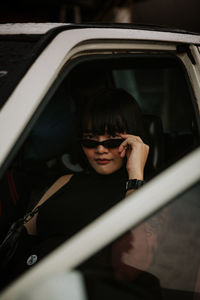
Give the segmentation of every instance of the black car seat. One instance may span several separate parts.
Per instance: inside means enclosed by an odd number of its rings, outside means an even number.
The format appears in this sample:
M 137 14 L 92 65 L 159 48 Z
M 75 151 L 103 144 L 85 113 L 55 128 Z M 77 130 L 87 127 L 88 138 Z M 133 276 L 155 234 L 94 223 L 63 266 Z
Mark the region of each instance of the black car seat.
M 149 151 L 149 155 L 147 163 L 145 170 L 145 174 L 147 178 L 150 178 L 154 176 L 159 173 L 162 169 L 164 164 L 164 139 L 163 128 L 161 118 L 155 115 L 148 114 L 144 115 L 144 120 L 148 136 L 150 149 Z

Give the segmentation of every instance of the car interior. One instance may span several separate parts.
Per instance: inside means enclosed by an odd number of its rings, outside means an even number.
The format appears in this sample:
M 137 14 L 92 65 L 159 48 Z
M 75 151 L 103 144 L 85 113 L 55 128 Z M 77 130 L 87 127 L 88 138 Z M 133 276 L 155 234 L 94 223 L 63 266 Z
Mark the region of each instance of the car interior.
M 48 104 L 39 117 L 28 138 L 23 147 L 23 160 L 26 162 L 46 162 L 56 158 L 61 159 L 62 155 L 67 153 L 73 155 L 71 147 L 75 138 L 75 117 L 80 104 L 94 92 L 103 87 L 115 87 L 124 88 L 135 97 L 143 111 L 146 127 L 150 136 L 149 142 L 151 150 L 149 162 L 150 176 L 151 177 L 174 162 L 196 147 L 199 142 L 199 136 L 196 113 L 196 103 L 188 82 L 187 74 L 179 60 L 172 56 L 135 55 L 131 57 L 118 56 L 114 58 L 110 55 L 98 56 L 93 57 L 77 59 L 71 71 L 67 74 L 53 94 Z M 44 149 L 43 145 L 49 145 L 48 150 Z M 68 172 L 66 165 L 65 171 Z
M 82 166 L 77 163 L 75 148 L 77 142 L 76 135 L 76 115 L 81 104 L 96 91 L 103 87 L 117 87 L 126 89 L 138 102 L 142 110 L 149 138 L 150 152 L 145 173 L 147 181 L 155 176 L 198 146 L 200 141 L 195 97 L 190 87 L 188 75 L 183 65 L 176 56 L 162 53 L 155 55 L 151 53 L 121 54 L 116 55 L 99 53 L 87 56 L 81 56 L 73 60 L 65 66 L 43 100 L 34 117 L 27 129 L 26 138 L 2 178 L 0 184 L 4 197 L 1 202 L 1 214 L 0 218 L 1 226 L 0 237 L 2 241 L 12 221 L 21 216 L 28 210 L 32 209 L 49 186 L 59 177 L 65 174 L 83 171 Z M 92 277 L 88 275 L 90 281 Z M 123 288 L 127 288 L 125 283 Z

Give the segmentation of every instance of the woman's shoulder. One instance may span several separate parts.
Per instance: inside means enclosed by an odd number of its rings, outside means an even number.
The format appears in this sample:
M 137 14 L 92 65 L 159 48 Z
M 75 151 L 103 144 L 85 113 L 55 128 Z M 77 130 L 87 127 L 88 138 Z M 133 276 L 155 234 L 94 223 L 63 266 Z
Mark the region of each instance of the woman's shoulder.
M 60 177 L 55 181 L 53 185 L 61 185 L 61 186 L 65 184 L 71 179 L 74 174 L 68 174 L 64 175 Z
M 42 204 L 48 199 L 51 197 L 63 187 L 70 181 L 73 175 L 74 174 L 67 174 L 58 178 L 46 191 L 40 200 L 37 204 L 36 207 Z
M 34 208 L 34 209 L 38 206 L 42 205 L 45 202 L 69 182 L 73 175 L 74 174 L 67 174 L 58 178 L 45 193 L 43 196 Z M 37 212 L 31 220 L 27 223 L 26 222 L 25 226 L 29 235 L 36 235 L 36 226 Z
M 66 184 L 69 182 L 73 175 L 74 174 L 67 174 L 65 175 L 64 175 L 58 178 L 53 184 L 46 192 L 43 197 L 44 202 L 45 201 L 60 189 Z
M 84 172 L 79 172 L 77 173 L 67 174 L 60 177 L 50 186 L 41 199 L 38 204 L 39 205 L 41 204 L 51 197 L 56 193 L 63 188 L 64 188 L 64 186 L 70 182 L 71 184 L 75 183 L 75 184 L 84 178 L 85 176 Z

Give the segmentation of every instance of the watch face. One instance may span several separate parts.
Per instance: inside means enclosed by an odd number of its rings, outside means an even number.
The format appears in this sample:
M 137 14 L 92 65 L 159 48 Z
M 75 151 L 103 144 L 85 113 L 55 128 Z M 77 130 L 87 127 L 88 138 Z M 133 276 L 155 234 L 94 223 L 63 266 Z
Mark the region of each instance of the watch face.
M 126 184 L 126 190 L 132 189 L 136 189 L 135 190 L 142 186 L 145 182 L 143 180 L 133 179 L 132 180 L 128 180 Z

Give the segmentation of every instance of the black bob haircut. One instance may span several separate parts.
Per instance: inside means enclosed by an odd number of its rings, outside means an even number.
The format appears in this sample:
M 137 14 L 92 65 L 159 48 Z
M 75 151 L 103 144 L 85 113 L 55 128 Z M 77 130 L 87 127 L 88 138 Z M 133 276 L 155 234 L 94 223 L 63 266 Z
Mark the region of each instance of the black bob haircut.
M 128 92 L 123 89 L 119 88 L 104 88 L 91 96 L 91 99 L 84 101 L 83 105 L 81 105 L 78 116 L 77 130 L 78 138 L 82 138 L 84 133 L 90 133 L 98 135 L 103 135 L 106 133 L 110 135 L 114 135 L 117 133 L 124 133 L 140 136 L 142 140 L 146 143 L 147 141 L 147 137 L 141 110 L 137 102 Z

